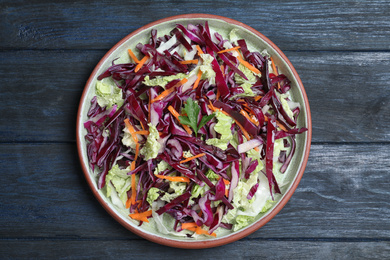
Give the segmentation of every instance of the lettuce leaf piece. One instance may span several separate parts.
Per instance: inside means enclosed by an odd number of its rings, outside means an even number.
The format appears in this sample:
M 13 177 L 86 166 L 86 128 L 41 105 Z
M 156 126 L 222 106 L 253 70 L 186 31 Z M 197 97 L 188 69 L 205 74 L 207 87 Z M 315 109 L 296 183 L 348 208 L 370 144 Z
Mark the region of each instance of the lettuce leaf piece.
M 280 94 L 276 92 L 275 92 L 281 102 L 283 108 L 286 112 L 289 117 L 291 118 L 295 117 L 293 115 L 293 113 L 286 99 L 288 98 L 290 99 L 289 95 L 287 93 L 285 94 Z
M 245 76 L 246 76 L 248 80 L 245 79 L 238 74 L 236 73 L 234 76 L 235 82 L 238 84 L 250 83 L 251 85 L 256 83 L 256 74 L 246 67 L 244 65 L 240 64 L 239 63 L 238 69 L 243 72 Z
M 284 146 L 283 139 L 285 138 L 283 138 L 275 140 L 274 145 L 274 149 L 273 168 L 273 173 L 277 182 L 279 186 L 282 186 L 285 175 L 286 174 L 281 173 L 280 170 L 282 163 L 279 162 L 278 159 L 279 156 L 281 151 L 286 149 Z
M 258 160 L 258 164 L 254 171 L 255 172 L 257 173 L 261 171 L 264 167 L 263 161 L 260 158 L 260 153 L 255 150 L 256 149 L 252 149 L 247 152 L 247 157 L 252 159 L 253 160 Z
M 166 162 L 162 160 L 163 161 L 161 161 L 157 164 L 155 169 L 154 171 L 154 175 L 156 175 L 163 171 L 167 169 L 171 169 L 172 167 Z
M 159 137 L 159 133 L 157 129 L 153 124 L 149 123 L 148 122 L 149 130 L 149 134 L 146 142 L 142 149 L 140 150 L 140 154 L 144 156 L 144 160 L 146 160 L 146 161 L 150 159 L 156 158 L 161 147 L 161 145 L 158 141 Z
M 251 223 L 254 219 L 254 217 L 252 216 L 238 215 L 235 220 L 235 224 L 233 226 L 233 231 L 236 231 L 245 227 Z
M 126 193 L 130 190 L 131 186 L 131 180 L 132 176 L 126 174 L 130 171 L 130 167 L 128 167 L 124 169 L 120 169 L 118 165 L 116 163 L 109 171 L 106 177 L 106 186 L 107 184 L 106 192 L 106 196 L 109 197 L 113 195 L 112 193 L 114 192 L 112 188 L 113 187 L 118 195 L 123 204 L 124 205 L 125 205 L 128 198 Z M 112 184 L 113 185 L 108 185 L 108 184 Z
M 216 84 L 215 83 L 215 78 L 216 74 L 214 70 L 213 69 L 211 64 L 214 59 L 214 57 L 209 54 L 200 54 L 201 57 L 203 62 L 202 63 L 199 68 L 202 72 L 202 76 L 201 79 L 205 79 L 209 80 L 210 85 Z
M 152 204 L 160 195 L 159 193 L 160 191 L 159 189 L 155 187 L 151 187 L 148 192 L 147 197 L 147 201 L 151 206 Z
M 271 208 L 272 208 L 275 203 L 276 202 L 271 199 L 270 199 L 268 200 L 267 200 L 264 206 L 261 211 L 261 213 L 265 213 L 266 212 Z
M 99 105 L 99 106 L 104 107 L 110 108 L 115 104 L 119 107 L 123 105 L 124 101 L 124 99 L 122 99 L 122 90 L 116 86 L 102 81 L 97 81 L 96 85 L 96 89 L 97 101 Z
M 206 140 L 207 145 L 212 145 L 220 148 L 224 150 L 226 150 L 229 143 L 232 141 L 233 137 L 231 130 L 231 127 L 233 123 L 233 119 L 229 116 L 226 115 L 219 111 L 217 111 L 216 113 L 215 111 L 216 117 L 218 122 L 215 124 L 214 128 L 215 132 L 221 134 L 220 138 L 210 138 Z
M 144 84 L 148 86 L 160 86 L 164 88 L 165 88 L 166 84 L 176 79 L 180 79 L 181 80 L 189 76 L 183 73 L 176 73 L 178 74 L 167 76 L 157 76 L 151 80 L 149 76 L 146 76 L 143 81 L 143 85 Z
M 240 39 L 237 34 L 237 32 L 240 30 L 236 29 L 232 29 L 229 33 L 229 39 L 231 43 L 235 43 L 237 46 L 237 41 Z
M 187 186 L 186 183 L 182 182 L 172 182 L 172 180 L 169 184 L 170 188 L 170 190 L 174 191 L 171 193 L 166 192 L 162 197 L 161 200 L 168 202 L 169 202 L 174 199 L 181 195 L 185 192 Z
M 208 170 L 205 175 L 209 180 L 210 178 L 211 183 L 212 181 L 214 185 L 215 183 L 213 182 L 216 182 L 220 177 L 220 176 L 216 174 L 213 170 L 209 169 Z

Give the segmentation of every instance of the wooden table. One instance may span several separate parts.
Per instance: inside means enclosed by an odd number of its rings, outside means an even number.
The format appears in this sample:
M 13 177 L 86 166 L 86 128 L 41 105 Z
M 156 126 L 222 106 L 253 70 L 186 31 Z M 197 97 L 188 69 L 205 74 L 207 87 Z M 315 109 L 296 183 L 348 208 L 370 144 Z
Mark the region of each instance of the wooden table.
M 1 84 L 0 151 L 1 169 L 0 194 L 0 259 L 34 258 L 38 259 L 79 258 L 170 259 L 174 258 L 191 259 L 343 259 L 390 258 L 390 58 L 390 1 L 218 1 L 108 1 L 93 3 L 89 1 L 15 1 L 3 0 L 0 4 L 0 78 Z M 229 245 L 205 250 L 185 250 L 166 247 L 147 241 L 131 233 L 110 217 L 93 196 L 82 173 L 77 153 L 75 138 L 77 109 L 83 88 L 95 65 L 112 46 L 129 33 L 150 22 L 166 17 L 184 13 L 207 13 L 225 16 L 245 23 L 263 33 L 282 49 L 300 74 L 310 102 L 313 122 L 313 139 L 310 157 L 305 173 L 295 194 L 278 215 L 263 227 L 248 237 Z

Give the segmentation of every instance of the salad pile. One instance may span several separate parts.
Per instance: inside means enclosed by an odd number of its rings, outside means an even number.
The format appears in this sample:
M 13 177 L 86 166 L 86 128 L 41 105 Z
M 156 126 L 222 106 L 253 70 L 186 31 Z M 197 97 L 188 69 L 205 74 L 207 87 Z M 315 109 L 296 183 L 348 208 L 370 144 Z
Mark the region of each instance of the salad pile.
M 84 126 L 87 130 L 86 139 L 89 164 L 97 178 L 98 186 L 117 207 L 126 210 L 130 218 L 138 221 L 139 225 L 154 225 L 160 233 L 187 237 L 216 236 L 221 229 L 236 231 L 250 224 L 260 213 L 265 212 L 272 206 L 283 182 L 285 172 L 294 154 L 296 147 L 295 136 L 308 129 L 297 127 L 297 118 L 300 112 L 299 104 L 292 101 L 288 92 L 291 87 L 289 79 L 280 73 L 267 52 L 250 51 L 245 40 L 238 38 L 235 30 L 225 37 L 210 29 L 207 22 L 201 24 L 177 25 L 169 34 L 158 37 L 156 30 L 152 29 L 149 43 L 140 43 L 128 53 L 130 62 L 117 64 L 113 61 L 111 66 L 97 78 L 96 95 L 92 99 Z

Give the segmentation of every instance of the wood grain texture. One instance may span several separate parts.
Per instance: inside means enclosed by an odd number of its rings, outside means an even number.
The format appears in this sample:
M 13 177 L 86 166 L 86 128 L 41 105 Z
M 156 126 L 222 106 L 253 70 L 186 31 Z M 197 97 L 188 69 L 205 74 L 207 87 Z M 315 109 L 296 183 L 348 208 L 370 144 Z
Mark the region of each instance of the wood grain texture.
M 243 259 L 247 260 L 264 259 L 299 259 L 303 260 L 320 259 L 343 259 L 347 260 L 354 259 L 386 259 L 390 253 L 390 242 L 379 241 L 375 243 L 369 242 L 336 242 L 302 241 L 283 241 L 273 240 L 269 241 L 249 240 L 242 240 L 232 244 L 210 249 L 196 250 L 190 250 L 171 248 L 166 247 L 142 240 L 133 240 L 129 239 L 117 240 L 82 240 L 78 241 L 72 240 L 49 240 L 20 240 L 0 241 L 0 253 L 4 259 L 52 259 L 51 256 L 62 259 L 143 259 L 147 256 L 147 259 L 186 259 L 191 260 L 195 257 L 203 259 Z
M 54 2 L 39 0 L 41 1 L 2 1 L 0 11 L 0 48 L 12 49 L 16 48 L 41 49 L 106 49 L 112 46 L 126 35 L 144 25 L 162 18 L 187 13 L 207 13 L 225 16 L 247 24 L 266 35 L 283 50 L 389 50 L 390 28 L 390 6 L 387 1 L 288 1 L 220 1 L 203 0 L 192 2 L 190 9 L 186 1 L 137 1 L 125 2 L 121 1 L 99 2 L 92 3 L 88 1 L 58 1 Z
M 390 81 L 390 52 L 293 52 L 289 51 L 285 53 L 297 70 L 302 80 L 308 96 L 312 114 L 313 130 L 313 142 L 388 142 L 390 138 L 390 96 L 388 85 Z M 76 50 L 60 51 L 38 51 L 24 50 L 0 52 L 0 76 L 2 80 L 0 97 L 3 104 L 0 108 L 0 138 L 2 142 L 50 141 L 70 142 L 75 140 L 75 128 L 78 105 L 84 85 L 94 67 L 105 53 L 105 51 L 81 51 Z
M 365 144 L 361 145 L 313 145 L 308 165 L 298 188 L 291 199 L 278 215 L 263 227 L 247 238 L 252 240 L 287 239 L 359 239 L 374 238 L 381 239 L 390 237 L 390 204 L 388 198 L 390 194 L 388 174 L 390 167 L 390 145 Z M 84 179 L 76 152 L 76 146 L 72 144 L 1 144 L 0 159 L 3 163 L 3 183 L 0 192 L 0 211 L 2 216 L 0 220 L 0 238 L 7 239 L 82 239 L 139 239 L 109 216 L 93 196 Z
M 202 0 L 190 2 L 181 0 L 89 1 L 5 0 L 0 2 L 0 162 L 2 171 L 0 189 L 0 259 L 170 259 L 174 258 L 193 259 L 388 259 L 390 255 L 390 180 L 390 91 L 390 5 L 388 0 L 308 1 L 288 1 Z M 96 64 L 111 47 L 128 34 L 144 25 L 162 18 L 185 13 L 206 13 L 224 16 L 243 22 L 264 34 L 285 53 L 297 70 L 303 82 L 310 102 L 313 124 L 313 143 L 306 171 L 295 193 L 283 209 L 266 225 L 246 238 L 229 245 L 206 250 L 182 250 L 154 244 L 135 235 L 116 222 L 95 199 L 82 173 L 75 143 L 75 128 L 78 105 L 85 83 Z

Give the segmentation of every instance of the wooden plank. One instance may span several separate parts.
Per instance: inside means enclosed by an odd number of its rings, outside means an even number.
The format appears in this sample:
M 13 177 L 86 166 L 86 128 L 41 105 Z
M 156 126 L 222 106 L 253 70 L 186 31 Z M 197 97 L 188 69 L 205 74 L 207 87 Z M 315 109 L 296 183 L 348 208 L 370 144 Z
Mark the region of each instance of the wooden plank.
M 369 242 L 346 242 L 300 241 L 280 241 L 244 240 L 223 246 L 209 249 L 190 250 L 171 248 L 151 243 L 147 241 L 141 240 L 123 239 L 125 240 L 29 240 L 6 240 L 0 241 L 0 253 L 4 259 L 19 259 L 23 258 L 46 259 L 60 258 L 81 259 L 85 258 L 92 259 L 165 259 L 194 259 L 194 257 L 207 259 L 300 259 L 298 260 L 313 259 L 387 259 L 390 253 L 390 243 L 381 241 L 375 243 Z
M 283 50 L 389 50 L 390 28 L 390 6 L 387 1 L 336 1 L 292 1 L 275 4 L 275 1 L 264 1 L 260 3 L 248 2 L 243 0 L 235 1 L 234 6 L 239 7 L 238 11 L 232 11 L 233 4 L 222 0 L 212 1 L 200 1 L 192 3 L 190 11 L 187 3 L 178 3 L 174 1 L 138 1 L 124 2 L 112 4 L 111 2 L 91 3 L 87 1 L 77 1 L 70 4 L 66 1 L 58 1 L 54 2 L 41 0 L 32 2 L 2 1 L 0 11 L 0 48 L 57 49 L 108 49 L 125 36 L 144 25 L 162 18 L 185 13 L 209 13 L 228 17 L 247 24 L 261 32 L 272 40 Z
M 307 93 L 311 107 L 313 124 L 313 142 L 388 142 L 390 138 L 390 94 L 389 90 L 390 74 L 390 52 L 286 52 L 286 54 L 296 68 L 301 77 Z M 3 104 L 0 109 L 0 141 L 5 142 L 48 141 L 62 141 L 67 142 L 75 140 L 75 125 L 78 105 L 84 85 L 93 69 L 106 51 L 36 51 L 26 50 L 0 52 L 0 76 L 2 80 L 0 96 Z
M 325 144 L 323 145 L 313 145 L 307 169 L 295 193 L 279 214 L 263 227 L 248 237 L 249 240 L 270 240 L 289 239 L 354 241 L 390 238 L 390 207 L 388 201 L 389 193 L 390 145 L 372 144 L 338 145 Z M 101 206 L 95 199 L 85 181 L 79 164 L 75 144 L 0 144 L 0 160 L 2 164 L 2 183 L 0 191 L 0 240 L 28 239 L 47 240 L 57 239 L 84 240 L 109 240 L 138 239 L 138 237 L 118 224 Z

